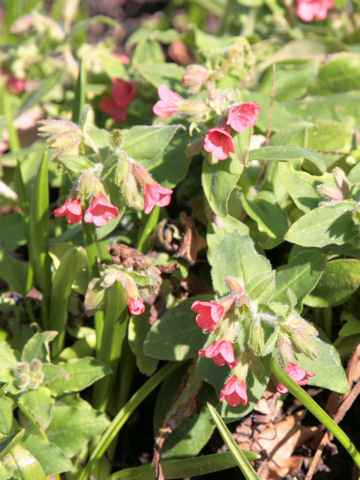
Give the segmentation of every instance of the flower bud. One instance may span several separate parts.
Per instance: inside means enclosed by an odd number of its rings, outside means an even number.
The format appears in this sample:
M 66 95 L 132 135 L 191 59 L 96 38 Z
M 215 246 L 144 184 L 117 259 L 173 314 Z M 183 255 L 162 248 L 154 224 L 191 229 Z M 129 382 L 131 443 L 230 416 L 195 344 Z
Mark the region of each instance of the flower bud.
M 349 185 L 345 172 L 339 167 L 335 167 L 332 172 L 332 174 L 336 183 L 336 184 L 342 193 L 345 199 L 349 191 Z
M 42 383 L 44 379 L 44 375 L 42 371 L 38 371 L 34 373 L 32 377 L 33 379 L 34 380 L 40 384 Z
M 256 325 L 251 328 L 250 333 L 249 344 L 255 355 L 260 356 L 264 348 L 264 332 L 263 328 L 259 325 Z
M 78 179 L 74 188 L 74 192 L 76 197 L 78 197 L 81 201 L 85 201 L 93 197 L 97 197 L 100 195 L 105 193 L 103 185 L 100 181 L 95 174 L 93 169 L 87 169 L 81 175 Z
M 114 149 L 116 149 L 120 148 L 123 142 L 123 135 L 121 132 L 121 130 L 116 129 L 111 132 L 110 141 L 110 143 Z
M 18 388 L 22 390 L 25 390 L 30 387 L 29 386 L 31 381 L 31 376 L 27 373 L 21 373 L 18 375 L 16 375 L 15 380 L 15 384 Z
M 178 102 L 177 101 L 176 105 L 178 108 L 179 112 L 185 115 L 198 118 L 202 117 L 209 109 L 207 105 L 204 102 L 196 100 L 182 100 Z
M 319 194 L 324 197 L 330 200 L 343 201 L 345 198 L 342 192 L 338 189 L 332 186 L 325 184 L 321 184 L 316 187 L 316 188 Z
M 224 312 L 228 311 L 229 310 L 234 306 L 237 299 L 235 295 L 228 295 L 228 296 L 218 299 L 217 302 L 219 304 L 224 308 Z
M 120 187 L 125 200 L 127 204 L 131 207 L 143 210 L 144 204 L 143 196 L 140 190 L 140 186 L 135 177 L 132 170 L 132 164 L 126 159 L 122 159 L 120 158 L 116 166 L 115 171 L 115 183 Z
M 291 343 L 291 342 L 288 337 L 280 333 L 279 338 L 279 353 L 282 361 L 285 366 L 289 363 L 294 363 L 295 359 L 293 349 Z
M 49 119 L 39 121 L 40 126 L 39 129 L 39 135 L 42 136 L 47 137 L 46 144 L 54 151 L 53 155 L 53 159 L 55 159 L 60 155 L 68 154 L 71 155 L 79 155 L 79 148 L 80 144 L 83 139 L 83 134 L 79 127 L 74 123 L 66 120 Z
M 185 152 L 188 157 L 191 157 L 196 155 L 202 152 L 204 142 L 202 137 L 201 137 L 194 140 L 187 145 Z
M 291 340 L 294 346 L 295 350 L 299 352 L 299 353 L 303 353 L 308 357 L 313 360 L 318 357 L 319 353 L 312 340 L 309 336 L 300 329 L 298 329 L 291 332 L 290 337 L 291 335 Z
M 41 360 L 35 358 L 31 360 L 30 365 L 31 370 L 35 372 L 42 371 L 42 364 Z
M 243 280 L 239 278 L 228 276 L 225 279 L 225 283 L 229 290 L 236 294 L 237 294 L 241 295 L 245 293 Z
M 201 88 L 206 82 L 209 76 L 209 73 L 207 69 L 200 65 L 192 64 L 187 66 L 185 73 L 183 77 L 183 83 L 190 87 L 189 93 L 196 93 L 201 90 Z
M 40 386 L 40 382 L 37 378 L 33 377 L 32 377 L 30 382 L 28 386 L 28 388 L 32 390 L 36 390 Z
M 360 202 L 358 202 L 355 206 L 353 210 L 352 211 L 352 216 L 353 222 L 357 225 L 359 225 L 360 223 Z
M 22 373 L 26 372 L 26 373 L 30 372 L 30 366 L 28 362 L 18 362 L 17 364 L 16 362 L 14 369 L 16 374 L 17 373 Z

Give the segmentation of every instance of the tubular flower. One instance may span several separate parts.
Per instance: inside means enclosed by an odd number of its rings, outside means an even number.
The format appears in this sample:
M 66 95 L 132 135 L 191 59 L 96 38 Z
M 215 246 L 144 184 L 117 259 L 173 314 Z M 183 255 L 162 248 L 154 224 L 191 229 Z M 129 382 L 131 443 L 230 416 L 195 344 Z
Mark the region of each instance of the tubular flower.
M 111 91 L 111 97 L 104 97 L 99 104 L 99 109 L 109 114 L 114 121 L 125 121 L 127 116 L 127 109 L 129 105 L 134 98 L 136 94 L 137 88 L 135 83 L 130 81 L 126 81 L 122 79 L 118 78 L 113 80 L 113 87 Z
M 93 199 L 89 207 L 85 212 L 84 217 L 84 221 L 87 223 L 93 223 L 97 227 L 101 227 L 107 224 L 109 219 L 115 219 L 119 214 L 118 208 L 111 204 L 108 200 L 104 195 L 100 194 L 100 195 Z
M 226 362 L 230 368 L 234 368 L 237 363 L 234 356 L 233 347 L 231 341 L 222 341 L 211 344 L 207 348 L 199 350 L 199 356 L 208 358 L 212 358 L 215 364 L 219 366 L 224 366 Z
M 80 223 L 82 219 L 82 206 L 80 201 L 76 198 L 66 202 L 59 208 L 54 211 L 54 216 L 56 217 L 65 216 L 67 223 L 73 224 Z
M 178 106 L 176 106 L 176 103 L 184 100 L 181 96 L 169 89 L 165 84 L 161 84 L 158 89 L 158 93 L 160 100 L 156 102 L 153 108 L 153 113 L 158 116 L 162 118 L 166 118 L 178 112 L 179 110 Z
M 127 55 L 119 53 L 115 53 L 117 54 L 114 54 L 114 57 L 121 61 L 123 64 L 128 65 L 130 63 L 130 59 Z
M 19 79 L 13 76 L 9 75 L 7 79 L 7 87 L 9 92 L 13 94 L 18 95 L 22 93 L 25 89 L 25 85 L 26 83 L 25 79 Z
M 288 363 L 288 364 L 285 369 L 285 370 L 288 374 L 298 385 L 302 386 L 307 385 L 309 380 L 308 377 L 312 377 L 316 375 L 315 374 L 309 371 L 307 371 L 303 370 L 300 366 L 293 363 Z M 281 393 L 286 393 L 288 390 L 283 384 L 279 383 L 277 387 L 277 390 Z
M 215 301 L 209 302 L 204 302 L 197 300 L 192 305 L 190 309 L 197 313 L 196 320 L 197 325 L 201 328 L 210 331 L 214 331 L 217 327 L 223 315 L 224 311 L 224 307 L 216 302 Z
M 241 132 L 250 127 L 254 126 L 257 121 L 258 116 L 261 110 L 259 105 L 256 102 L 252 101 L 250 102 L 241 104 L 231 108 L 228 113 L 228 117 L 226 123 L 228 125 L 237 132 Z
M 132 297 L 129 299 L 128 306 L 129 310 L 132 315 L 141 315 L 145 310 L 145 305 L 141 299 L 140 298 L 136 298 Z
M 243 405 L 247 405 L 248 399 L 245 382 L 242 380 L 240 383 L 236 375 L 233 375 L 227 382 L 224 387 L 221 391 L 220 396 L 220 401 L 226 400 L 229 405 L 233 407 L 237 406 L 241 403 Z
M 297 14 L 299 18 L 305 22 L 310 22 L 315 19 L 318 20 L 325 20 L 327 16 L 329 10 L 334 7 L 334 0 L 298 0 L 296 7 Z
M 145 206 L 144 211 L 145 214 L 150 214 L 154 206 L 157 205 L 161 207 L 168 206 L 171 201 L 171 195 L 173 192 L 173 190 L 168 189 L 154 182 L 153 184 L 145 184 L 144 198 L 144 202 Z
M 209 130 L 205 136 L 204 141 L 204 148 L 207 152 L 211 153 L 219 160 L 224 160 L 228 157 L 230 152 L 234 154 L 235 149 L 232 137 L 230 133 L 226 129 L 218 127 L 214 127 Z

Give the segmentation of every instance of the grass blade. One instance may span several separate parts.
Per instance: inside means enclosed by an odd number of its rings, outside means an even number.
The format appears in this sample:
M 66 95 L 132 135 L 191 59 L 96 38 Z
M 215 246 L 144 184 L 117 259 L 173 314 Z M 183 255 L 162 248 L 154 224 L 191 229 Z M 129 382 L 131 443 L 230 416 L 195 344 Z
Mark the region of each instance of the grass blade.
M 221 417 L 211 403 L 207 403 L 208 408 L 213 419 L 224 441 L 228 447 L 234 458 L 237 464 L 247 480 L 260 480 L 259 476 L 258 476 L 247 458 L 244 453 L 239 447 L 236 442 L 231 433 L 224 422 Z

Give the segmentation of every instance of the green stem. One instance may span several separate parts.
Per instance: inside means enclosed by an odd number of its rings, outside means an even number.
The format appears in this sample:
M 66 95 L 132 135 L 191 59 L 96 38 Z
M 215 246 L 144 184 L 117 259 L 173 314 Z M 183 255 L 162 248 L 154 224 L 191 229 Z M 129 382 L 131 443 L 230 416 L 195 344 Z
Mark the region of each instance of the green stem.
M 272 358 L 272 370 L 277 379 L 308 409 L 334 436 L 343 446 L 351 457 L 356 465 L 360 468 L 360 454 L 350 439 L 346 434 L 332 418 L 293 380 L 288 375 L 280 366 L 277 358 Z
M 222 16 L 219 27 L 217 33 L 218 37 L 224 34 L 227 28 L 228 24 L 228 19 L 234 4 L 235 4 L 235 0 L 227 0 L 223 15 Z
M 136 247 L 139 252 L 145 253 L 147 247 L 149 242 L 150 242 L 149 237 L 155 228 L 158 223 L 160 215 L 160 207 L 156 207 L 152 210 L 151 214 L 146 216 L 146 221 L 139 235 Z
M 175 363 L 170 363 L 157 372 L 148 380 L 140 388 L 120 410 L 113 420 L 108 428 L 102 436 L 93 452 L 92 453 L 84 469 L 79 478 L 79 480 L 87 480 L 95 463 L 100 460 L 127 420 L 133 412 L 150 393 L 169 375 L 182 365 L 182 362 L 177 362 Z
M 4 85 L 0 93 L 0 97 L 2 97 L 2 107 L 5 118 L 6 126 L 8 130 L 9 136 L 9 142 L 11 151 L 14 152 L 19 151 L 21 148 L 19 137 L 17 131 L 14 126 L 13 120 L 13 116 L 9 101 L 8 91 Z
M 328 307 L 323 309 L 323 327 L 324 331 L 331 341 L 332 335 L 332 308 L 330 307 Z

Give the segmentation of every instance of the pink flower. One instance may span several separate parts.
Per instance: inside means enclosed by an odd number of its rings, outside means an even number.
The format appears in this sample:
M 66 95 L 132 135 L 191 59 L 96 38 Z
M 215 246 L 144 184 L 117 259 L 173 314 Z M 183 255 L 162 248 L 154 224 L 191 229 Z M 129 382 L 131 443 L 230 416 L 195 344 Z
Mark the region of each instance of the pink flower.
M 306 385 L 309 381 L 307 377 L 311 377 L 315 376 L 315 374 L 311 372 L 303 370 L 300 366 L 293 363 L 289 362 L 285 369 L 285 370 L 288 374 L 298 385 L 302 386 Z M 277 387 L 277 390 L 281 393 L 286 393 L 288 390 L 283 384 L 279 383 Z
M 234 153 L 235 149 L 232 137 L 230 133 L 226 129 L 218 127 L 214 127 L 209 130 L 205 136 L 204 141 L 204 149 L 208 152 L 213 154 L 216 158 L 220 160 L 224 160 L 228 157 L 230 152 Z
M 67 222 L 71 224 L 75 224 L 81 222 L 82 218 L 82 206 L 79 200 L 75 198 L 66 202 L 59 208 L 54 211 L 54 216 L 56 217 L 65 216 Z
M 100 194 L 99 196 L 93 199 L 89 207 L 85 212 L 84 217 L 84 221 L 87 223 L 93 223 L 97 227 L 101 227 L 107 224 L 109 219 L 115 219 L 119 214 L 118 208 L 111 204 L 108 200 L 104 195 Z
M 114 58 L 115 57 L 123 63 L 123 64 L 128 65 L 130 62 L 130 60 L 128 56 L 124 54 L 120 54 L 122 53 L 118 54 L 114 54 Z
M 9 92 L 13 94 L 18 95 L 20 94 L 24 91 L 25 87 L 25 80 L 23 79 L 19 79 L 13 76 L 9 75 L 7 79 L 7 87 Z
M 233 375 L 227 382 L 224 387 L 221 391 L 220 396 L 220 401 L 226 400 L 230 406 L 234 407 L 240 404 L 245 405 L 247 404 L 248 400 L 245 382 L 242 380 L 240 383 L 236 375 Z
M 163 84 L 158 87 L 158 93 L 160 100 L 156 102 L 153 108 L 153 113 L 158 116 L 162 118 L 166 118 L 178 112 L 178 106 L 176 106 L 176 103 L 183 100 L 181 96 L 174 92 L 170 89 L 164 84 Z
M 170 205 L 171 200 L 171 195 L 173 191 L 164 187 L 163 187 L 155 182 L 154 184 L 145 184 L 144 201 L 145 205 L 144 212 L 145 214 L 149 214 L 152 210 L 155 205 L 162 207 Z
M 128 306 L 129 310 L 132 315 L 141 315 L 145 310 L 145 305 L 141 299 L 140 298 L 136 298 L 132 297 L 129 299 Z
M 127 116 L 127 109 L 129 105 L 134 98 L 136 94 L 137 88 L 135 83 L 130 81 L 126 81 L 122 79 L 118 78 L 113 80 L 113 87 L 111 91 L 111 97 L 104 97 L 99 104 L 99 109 L 109 114 L 114 121 L 125 121 Z
M 228 117 L 226 123 L 228 125 L 237 132 L 241 132 L 250 127 L 254 126 L 256 122 L 261 109 L 259 105 L 256 102 L 252 101 L 250 102 L 241 104 L 231 108 L 228 113 Z
M 205 302 L 197 300 L 191 305 L 191 310 L 197 313 L 196 320 L 197 325 L 201 328 L 210 331 L 214 331 L 217 327 L 223 315 L 224 311 L 224 307 L 218 303 L 214 301 L 210 302 Z
M 298 17 L 302 20 L 306 22 L 311 22 L 314 18 L 317 20 L 325 20 L 327 16 L 329 10 L 334 7 L 334 0 L 298 0 L 296 8 Z
M 112 97 L 103 97 L 100 103 L 99 104 L 99 109 L 106 113 L 108 113 L 113 120 L 116 121 L 125 121 L 127 117 L 127 108 L 118 106 Z
M 222 341 L 211 344 L 207 348 L 199 350 L 199 356 L 208 358 L 212 358 L 215 364 L 219 366 L 224 366 L 226 362 L 230 368 L 234 368 L 237 363 L 234 356 L 233 347 L 231 341 Z

